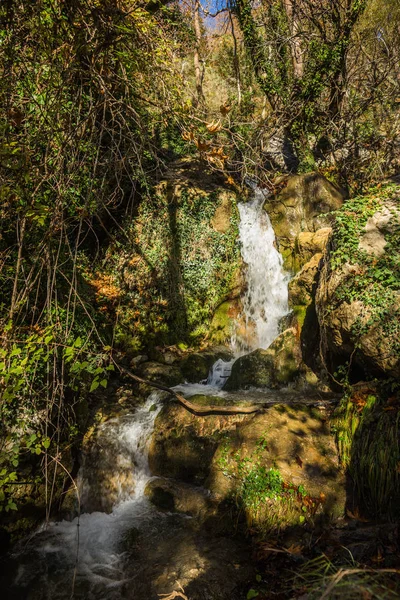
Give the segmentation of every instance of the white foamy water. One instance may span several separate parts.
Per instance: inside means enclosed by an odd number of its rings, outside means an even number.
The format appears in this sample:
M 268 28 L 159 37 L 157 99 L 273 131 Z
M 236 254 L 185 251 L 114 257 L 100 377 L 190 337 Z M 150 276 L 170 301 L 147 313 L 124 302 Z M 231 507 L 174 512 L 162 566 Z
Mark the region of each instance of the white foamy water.
M 131 414 L 101 425 L 97 442 L 103 451 L 107 469 L 109 468 L 109 459 L 114 460 L 117 496 L 114 507 L 109 514 L 97 511 L 84 513 L 74 520 L 51 523 L 36 534 L 24 548 L 20 556 L 20 562 L 14 586 L 17 598 L 49 599 L 70 598 L 74 588 L 77 597 L 109 600 L 120 597 L 119 587 L 125 583 L 123 561 L 130 534 L 156 516 L 161 518 L 144 495 L 145 486 L 151 478 L 148 460 L 148 448 L 156 417 L 160 410 L 159 391 L 151 394 L 144 405 Z M 99 469 L 98 460 L 92 467 L 89 454 L 80 470 L 79 487 L 87 505 L 96 500 L 90 494 L 99 495 L 110 493 L 108 489 L 92 488 L 88 482 L 91 468 Z M 118 479 L 118 468 L 125 472 L 126 463 L 130 464 L 133 475 L 132 479 Z M 109 447 L 108 438 L 113 439 L 113 445 Z
M 276 247 L 275 234 L 268 215 L 263 209 L 263 205 L 265 198 L 264 192 L 256 187 L 252 200 L 238 205 L 240 214 L 239 233 L 242 259 L 245 265 L 245 275 L 246 289 L 243 299 L 243 308 L 244 332 L 238 324 L 232 340 L 232 347 L 237 356 L 258 348 L 267 349 L 279 333 L 279 322 L 289 312 L 288 301 L 288 286 L 289 276 L 283 271 L 283 259 Z
M 206 384 L 185 384 L 177 388 L 188 397 L 198 394 L 214 394 L 223 387 L 230 375 L 234 363 L 237 358 L 258 348 L 267 349 L 279 334 L 280 319 L 289 313 L 288 300 L 288 289 L 289 275 L 283 270 L 283 259 L 276 246 L 275 234 L 269 217 L 263 209 L 265 198 L 264 191 L 254 186 L 254 195 L 250 201 L 238 204 L 240 217 L 239 228 L 239 238 L 243 263 L 246 289 L 242 300 L 243 310 L 235 325 L 230 345 L 236 358 L 229 361 L 218 359 L 211 368 Z

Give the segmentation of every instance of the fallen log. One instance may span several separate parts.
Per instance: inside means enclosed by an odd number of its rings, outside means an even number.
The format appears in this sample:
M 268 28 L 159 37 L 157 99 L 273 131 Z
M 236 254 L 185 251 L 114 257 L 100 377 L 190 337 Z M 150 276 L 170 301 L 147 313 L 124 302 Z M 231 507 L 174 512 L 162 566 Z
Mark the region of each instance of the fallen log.
M 265 407 L 261 404 L 246 406 L 201 406 L 194 404 L 172 389 L 157 383 L 141 378 L 125 367 L 114 361 L 114 363 L 121 373 L 124 373 L 137 382 L 145 384 L 157 389 L 167 392 L 176 398 L 175 399 L 191 413 L 197 416 L 222 415 L 251 414 L 262 411 Z

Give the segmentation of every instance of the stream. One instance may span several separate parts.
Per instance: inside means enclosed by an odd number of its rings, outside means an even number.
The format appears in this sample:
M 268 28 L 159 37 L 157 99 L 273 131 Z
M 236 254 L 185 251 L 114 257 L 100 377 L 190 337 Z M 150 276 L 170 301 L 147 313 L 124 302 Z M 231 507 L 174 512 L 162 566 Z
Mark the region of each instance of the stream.
M 154 391 L 143 405 L 120 417 L 108 420 L 99 427 L 99 449 L 95 457 L 84 458 L 78 475 L 81 515 L 70 521 L 64 520 L 44 525 L 27 540 L 21 541 L 14 549 L 10 570 L 13 574 L 7 598 L 18 600 L 63 600 L 68 598 L 106 600 L 134 599 L 139 600 L 153 600 L 161 593 L 169 594 L 178 585 L 184 586 L 189 599 L 238 599 L 246 596 L 239 583 L 251 575 L 251 559 L 246 542 L 199 527 L 194 518 L 184 514 L 157 510 L 145 495 L 145 487 L 152 478 L 148 458 L 148 449 L 156 418 L 162 407 L 162 393 Z M 232 337 L 231 347 L 235 358 L 230 361 L 218 360 L 212 368 L 207 381 L 196 384 L 182 384 L 176 388 L 189 397 L 195 394 L 224 394 L 222 387 L 229 376 L 233 362 L 240 356 L 256 348 L 267 348 L 279 333 L 279 320 L 288 313 L 288 276 L 282 269 L 282 258 L 276 248 L 274 232 L 267 214 L 263 211 L 264 193 L 256 189 L 252 201 L 239 204 L 240 220 L 239 228 L 241 249 L 246 275 L 246 291 L 243 298 L 243 313 Z M 258 392 L 261 401 L 265 399 L 265 394 Z M 207 489 L 200 492 L 207 496 Z

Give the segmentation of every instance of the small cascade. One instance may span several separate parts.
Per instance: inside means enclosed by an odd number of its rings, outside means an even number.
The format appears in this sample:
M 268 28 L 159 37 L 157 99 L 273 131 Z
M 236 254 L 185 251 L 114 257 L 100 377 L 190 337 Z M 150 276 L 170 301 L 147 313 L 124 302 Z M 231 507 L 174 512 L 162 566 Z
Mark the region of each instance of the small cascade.
M 93 456 L 90 452 L 84 461 L 78 480 L 82 502 L 83 515 L 72 520 L 51 523 L 36 534 L 22 549 L 21 554 L 15 557 L 19 564 L 18 571 L 12 590 L 15 598 L 33 598 L 37 600 L 48 598 L 64 600 L 71 598 L 73 588 L 77 598 L 93 598 L 108 600 L 121 598 L 120 586 L 124 584 L 124 563 L 125 555 L 124 540 L 160 516 L 144 495 L 145 487 L 151 477 L 148 461 L 148 448 L 156 417 L 161 408 L 160 392 L 154 391 L 144 404 L 133 413 L 104 423 L 99 429 L 96 443 L 101 450 Z M 114 501 L 111 512 L 103 512 L 103 498 Z M 132 475 L 127 478 L 127 465 Z M 99 481 L 94 484 L 100 473 Z
M 266 349 L 279 334 L 279 322 L 288 312 L 288 284 L 289 278 L 283 269 L 283 259 L 276 247 L 275 234 L 268 215 L 263 209 L 266 194 L 260 189 L 255 187 L 253 199 L 248 202 L 238 204 L 240 214 L 239 233 L 242 257 L 245 267 L 246 290 L 243 299 L 243 316 L 244 326 L 237 324 L 235 333 L 232 338 L 232 346 L 236 355 L 241 355 L 257 348 Z
M 222 359 L 218 359 L 214 364 L 210 370 L 207 381 L 207 385 L 219 389 L 221 389 L 231 374 L 232 366 L 236 359 L 232 359 L 229 361 L 225 361 Z

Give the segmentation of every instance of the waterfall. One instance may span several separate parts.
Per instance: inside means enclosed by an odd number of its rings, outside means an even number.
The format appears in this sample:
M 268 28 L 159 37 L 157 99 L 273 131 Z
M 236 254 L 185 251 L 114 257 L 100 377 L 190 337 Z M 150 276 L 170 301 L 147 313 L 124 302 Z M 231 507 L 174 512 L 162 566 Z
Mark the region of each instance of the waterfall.
M 254 187 L 253 199 L 238 204 L 240 217 L 239 228 L 239 237 L 242 259 L 245 266 L 244 274 L 246 287 L 243 299 L 243 311 L 234 325 L 234 332 L 231 339 L 231 348 L 236 358 L 258 348 L 267 349 L 279 333 L 279 325 L 281 318 L 288 314 L 288 287 L 289 275 L 283 271 L 283 259 L 277 249 L 275 235 L 269 216 L 263 209 L 265 194 L 260 188 Z M 220 359 L 212 367 L 206 385 L 217 388 L 222 388 L 230 373 L 235 359 L 226 362 Z
M 237 322 L 232 340 L 232 348 L 237 356 L 258 348 L 266 349 L 279 334 L 279 322 L 288 312 L 288 276 L 283 269 L 283 259 L 276 247 L 275 234 L 268 215 L 263 209 L 263 205 L 265 198 L 264 192 L 256 187 L 252 200 L 238 205 L 240 215 L 239 232 L 242 259 L 245 266 L 245 282 L 246 288 L 243 299 L 243 313 L 242 318 L 244 325 Z
M 64 600 L 71 598 L 72 587 L 77 598 L 95 598 L 99 600 L 112 600 L 121 598 L 120 588 L 124 583 L 125 540 L 129 540 L 142 527 L 150 526 L 154 519 L 161 518 L 144 495 L 144 489 L 151 476 L 148 461 L 148 448 L 156 417 L 161 408 L 159 391 L 150 394 L 146 402 L 134 412 L 106 422 L 100 426 L 95 443 L 100 449 L 93 454 L 91 450 L 84 459 L 79 475 L 79 485 L 83 511 L 87 511 L 71 521 L 52 522 L 38 532 L 22 547 L 20 556 L 16 555 L 19 565 L 12 590 L 16 598 L 43 600 L 48 598 Z M 110 513 L 103 512 L 101 503 L 105 498 L 114 502 Z M 127 477 L 127 468 L 131 473 L 131 477 Z M 101 472 L 100 482 L 95 482 Z
M 90 450 L 83 458 L 78 480 L 80 492 L 82 515 L 74 520 L 51 523 L 33 536 L 16 555 L 18 570 L 13 582 L 14 598 L 28 600 L 66 600 L 74 589 L 75 598 L 103 600 L 119 600 L 124 597 L 124 585 L 130 586 L 136 577 L 136 572 L 127 579 L 127 572 L 132 573 L 131 558 L 126 549 L 140 530 L 154 540 L 154 535 L 162 535 L 161 520 L 166 516 L 156 510 L 147 499 L 144 492 L 151 475 L 148 462 L 148 448 L 156 417 L 161 408 L 160 392 L 153 392 L 141 408 L 103 423 L 97 430 L 97 436 Z M 232 339 L 232 349 L 236 358 L 256 348 L 267 348 L 279 333 L 279 321 L 288 311 L 288 278 L 282 267 L 282 258 L 276 248 L 274 232 L 268 216 L 263 209 L 264 193 L 256 188 L 250 202 L 239 204 L 240 219 L 239 233 L 246 285 L 242 314 L 237 321 Z M 188 396 L 198 393 L 223 395 L 222 387 L 229 376 L 235 359 L 224 361 L 220 359 L 214 365 L 205 384 L 186 384 L 178 387 Z M 134 562 L 139 574 L 141 567 L 139 554 Z

